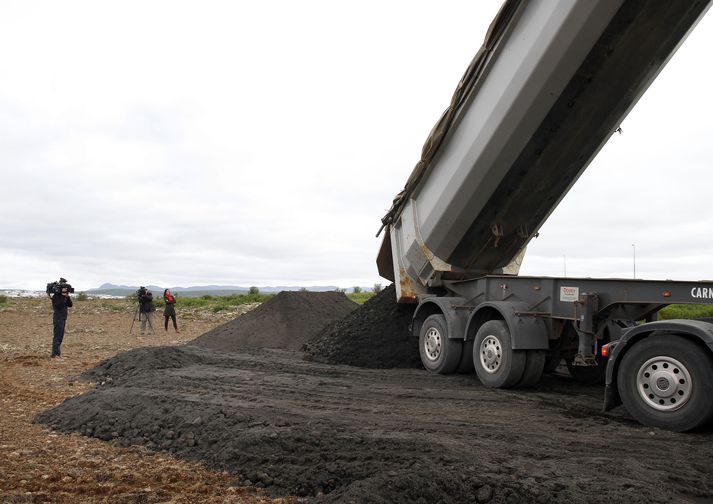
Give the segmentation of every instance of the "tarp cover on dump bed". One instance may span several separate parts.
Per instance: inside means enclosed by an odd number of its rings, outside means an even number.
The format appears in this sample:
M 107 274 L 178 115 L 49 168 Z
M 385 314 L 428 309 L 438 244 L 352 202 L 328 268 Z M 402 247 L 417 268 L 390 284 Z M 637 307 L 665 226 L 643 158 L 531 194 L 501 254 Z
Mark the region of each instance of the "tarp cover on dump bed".
M 451 126 L 458 112 L 473 89 L 485 66 L 487 59 L 509 23 L 522 0 L 506 0 L 490 25 L 483 44 L 468 66 L 453 95 L 450 104 L 433 127 L 422 148 L 421 158 L 417 163 L 407 181 L 403 190 L 397 194 L 390 209 L 382 219 L 382 226 L 377 235 L 381 233 L 384 227 L 391 223 L 403 206 L 414 189 L 427 171 L 430 163 Z

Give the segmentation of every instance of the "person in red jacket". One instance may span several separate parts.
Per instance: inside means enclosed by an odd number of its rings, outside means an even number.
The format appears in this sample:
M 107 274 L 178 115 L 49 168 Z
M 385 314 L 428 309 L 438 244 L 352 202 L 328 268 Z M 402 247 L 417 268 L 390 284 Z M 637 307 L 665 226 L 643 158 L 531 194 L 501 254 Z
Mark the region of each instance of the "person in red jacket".
M 166 333 L 168 329 L 168 322 L 170 317 L 172 320 L 174 329 L 176 333 L 180 333 L 177 327 L 177 324 L 175 308 L 175 297 L 171 294 L 169 289 L 165 289 L 164 294 L 165 307 L 164 310 L 164 325 Z

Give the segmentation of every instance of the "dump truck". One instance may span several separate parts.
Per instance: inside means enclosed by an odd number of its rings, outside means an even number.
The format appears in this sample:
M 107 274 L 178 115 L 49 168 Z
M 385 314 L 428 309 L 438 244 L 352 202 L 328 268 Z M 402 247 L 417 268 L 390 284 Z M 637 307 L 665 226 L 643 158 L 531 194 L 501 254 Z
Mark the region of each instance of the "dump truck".
M 395 284 L 398 303 L 416 303 L 411 330 L 418 339 L 422 365 L 434 373 L 475 372 L 484 386 L 499 388 L 532 386 L 564 361 L 574 379 L 588 383 L 605 383 L 604 410 L 622 405 L 642 424 L 678 431 L 691 430 L 713 419 L 713 323 L 709 320 L 657 320 L 657 312 L 671 303 L 713 304 L 713 282 L 518 276 L 527 245 L 547 219 L 711 5 L 712 0 L 506 0 L 490 26 L 484 42 L 459 83 L 449 105 L 427 138 L 422 155 L 382 222 L 383 240 L 377 256 L 378 273 Z

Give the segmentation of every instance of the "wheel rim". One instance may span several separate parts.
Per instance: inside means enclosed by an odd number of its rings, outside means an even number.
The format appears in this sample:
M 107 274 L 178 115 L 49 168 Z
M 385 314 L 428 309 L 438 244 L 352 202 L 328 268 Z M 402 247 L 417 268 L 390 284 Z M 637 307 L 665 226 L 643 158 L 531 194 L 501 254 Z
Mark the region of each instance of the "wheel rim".
M 424 349 L 426 357 L 429 361 L 436 361 L 440 356 L 442 348 L 442 338 L 440 332 L 434 327 L 430 327 L 426 333 L 424 341 Z
M 487 335 L 481 343 L 479 355 L 481 366 L 485 371 L 492 374 L 497 372 L 500 368 L 503 361 L 502 354 L 502 346 L 498 338 L 492 335 Z
M 691 396 L 693 385 L 689 371 L 682 363 L 668 356 L 657 356 L 646 361 L 639 369 L 637 376 L 637 389 L 641 397 L 649 407 L 659 411 L 671 411 L 679 409 L 687 403 Z

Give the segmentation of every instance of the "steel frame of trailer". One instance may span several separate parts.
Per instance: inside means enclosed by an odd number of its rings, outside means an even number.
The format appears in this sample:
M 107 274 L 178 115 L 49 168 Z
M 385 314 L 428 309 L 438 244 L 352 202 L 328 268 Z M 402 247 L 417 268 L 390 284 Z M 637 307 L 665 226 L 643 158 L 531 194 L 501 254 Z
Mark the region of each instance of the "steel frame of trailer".
M 447 282 L 444 287 L 421 299 L 414 313 L 411 332 L 418 337 L 423 323 L 430 315 L 440 314 L 445 317 L 448 339 L 470 342 L 485 323 L 492 320 L 503 320 L 509 330 L 512 350 L 540 350 L 558 355 L 562 352 L 574 353 L 573 361 L 582 367 L 595 366 L 601 358 L 601 346 L 606 343 L 609 354 L 606 368 L 605 411 L 621 404 L 617 386 L 617 372 L 622 358 L 630 349 L 653 335 L 681 335 L 696 342 L 702 351 L 713 355 L 713 321 L 701 320 L 677 320 L 656 321 L 657 312 L 669 304 L 713 304 L 713 281 L 707 282 L 546 277 L 503 276 L 491 275 L 473 279 Z M 575 336 L 576 348 L 564 338 L 568 329 Z

